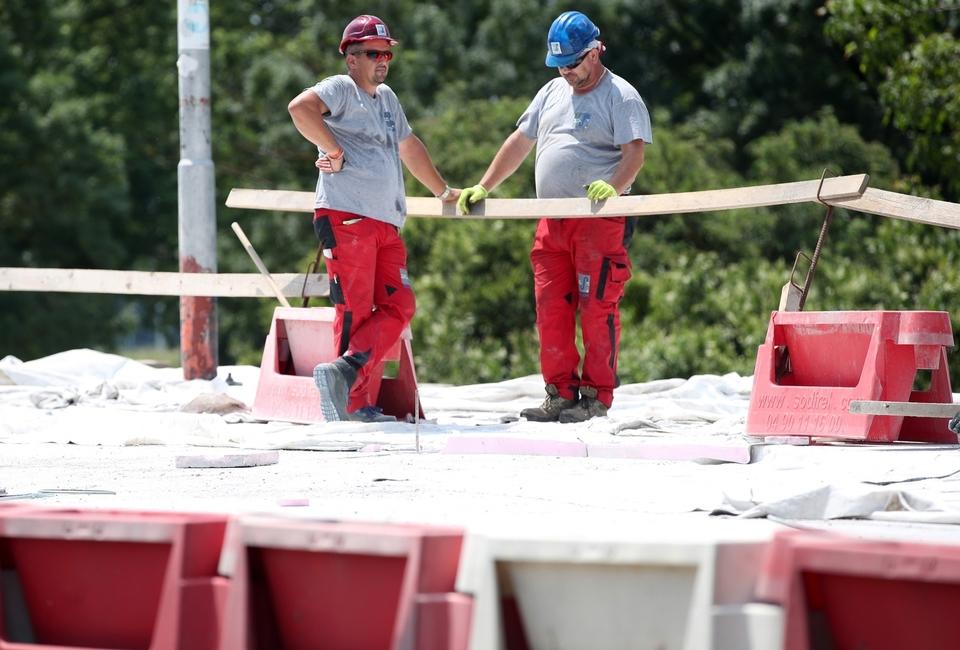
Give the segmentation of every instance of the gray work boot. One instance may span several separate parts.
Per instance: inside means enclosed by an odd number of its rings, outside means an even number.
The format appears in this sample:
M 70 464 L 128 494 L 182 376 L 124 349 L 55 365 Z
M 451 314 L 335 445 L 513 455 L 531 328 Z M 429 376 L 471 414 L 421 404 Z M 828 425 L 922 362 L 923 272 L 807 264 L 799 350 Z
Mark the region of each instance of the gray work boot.
M 525 418 L 529 421 L 542 422 L 550 422 L 557 421 L 559 416 L 562 411 L 574 407 L 577 403 L 577 399 L 567 399 L 560 396 L 557 387 L 553 384 L 548 384 L 544 387 L 548 395 L 540 407 L 522 409 L 520 416 Z
M 594 417 L 602 417 L 607 415 L 607 408 L 603 403 L 596 399 L 597 393 L 596 388 L 587 386 L 581 386 L 580 390 L 581 396 L 579 403 L 572 407 L 564 410 L 559 414 L 559 422 L 564 423 L 574 423 L 586 421 Z
M 353 412 L 348 414 L 348 418 L 353 421 L 370 423 L 377 422 L 396 422 L 397 418 L 392 415 L 384 414 L 381 408 L 377 406 L 371 405 L 359 409 Z
M 325 421 L 342 421 L 350 419 L 347 410 L 347 405 L 350 389 L 356 379 L 357 371 L 347 360 L 342 357 L 331 363 L 323 363 L 316 366 L 314 370 L 314 381 L 320 393 L 320 404 Z

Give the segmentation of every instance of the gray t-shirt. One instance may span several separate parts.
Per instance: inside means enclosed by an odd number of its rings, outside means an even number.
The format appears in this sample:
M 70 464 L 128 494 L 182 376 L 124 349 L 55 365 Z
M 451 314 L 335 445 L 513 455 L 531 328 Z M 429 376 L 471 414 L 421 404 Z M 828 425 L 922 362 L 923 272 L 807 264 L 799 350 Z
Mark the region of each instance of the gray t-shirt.
M 336 75 L 322 80 L 312 88 L 331 113 L 325 117 L 326 124 L 344 151 L 344 167 L 340 172 L 329 174 L 320 172 L 316 190 L 315 207 L 346 211 L 400 226 L 404 223 L 406 212 L 405 194 L 401 161 L 399 155 L 398 143 L 412 133 L 400 103 L 394 92 L 385 84 L 379 85 L 374 97 L 361 90 L 349 75 Z
M 581 95 L 574 94 L 572 87 L 561 77 L 552 80 L 542 87 L 518 121 L 517 126 L 526 137 L 537 140 L 535 173 L 537 198 L 572 198 L 585 196 L 584 186 L 596 180 L 610 180 L 621 159 L 620 146 L 637 139 L 652 144 L 652 130 L 648 111 L 638 92 L 626 81 L 608 70 L 597 86 L 589 92 Z

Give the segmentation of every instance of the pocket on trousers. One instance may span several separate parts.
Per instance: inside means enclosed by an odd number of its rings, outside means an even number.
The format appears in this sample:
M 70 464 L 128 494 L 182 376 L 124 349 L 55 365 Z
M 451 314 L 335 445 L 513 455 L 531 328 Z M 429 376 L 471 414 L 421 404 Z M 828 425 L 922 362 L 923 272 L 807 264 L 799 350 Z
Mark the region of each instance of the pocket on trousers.
M 617 302 L 622 298 L 625 285 L 632 275 L 631 265 L 628 256 L 619 256 L 615 257 L 605 257 L 602 262 L 595 295 L 597 299 L 609 302 Z
M 329 298 L 332 304 L 336 305 L 345 304 L 345 300 L 339 278 L 339 276 L 335 276 L 331 279 L 329 291 Z
M 336 241 L 333 230 L 332 225 L 328 216 L 323 216 L 314 219 L 314 230 L 323 249 L 332 251 L 336 246 Z

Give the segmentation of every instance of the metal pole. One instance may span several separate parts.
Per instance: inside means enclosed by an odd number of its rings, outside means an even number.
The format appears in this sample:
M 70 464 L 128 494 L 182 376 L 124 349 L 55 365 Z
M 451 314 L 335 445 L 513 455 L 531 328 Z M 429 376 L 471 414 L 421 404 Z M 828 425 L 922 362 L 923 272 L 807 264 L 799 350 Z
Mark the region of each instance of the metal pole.
M 180 271 L 188 273 L 216 273 L 216 225 L 214 179 L 214 167 L 211 155 L 211 123 L 209 33 L 209 0 L 178 0 L 178 53 L 180 149 L 181 154 L 178 166 L 178 230 Z M 216 376 L 218 363 L 218 331 L 215 297 L 180 297 L 180 316 L 181 360 L 185 379 L 210 379 Z

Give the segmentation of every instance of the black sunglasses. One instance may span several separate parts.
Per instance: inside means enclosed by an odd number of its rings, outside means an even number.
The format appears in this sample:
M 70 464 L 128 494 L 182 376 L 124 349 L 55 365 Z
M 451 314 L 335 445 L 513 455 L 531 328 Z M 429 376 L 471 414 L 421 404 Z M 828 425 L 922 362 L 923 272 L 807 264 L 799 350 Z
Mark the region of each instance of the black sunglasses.
M 588 51 L 575 60 L 571 65 L 558 66 L 558 69 L 565 70 L 571 70 L 576 68 L 580 66 L 588 55 L 590 51 L 589 49 Z
M 349 53 L 355 55 L 365 55 L 369 60 L 378 62 L 382 60 L 389 62 L 394 56 L 392 51 L 386 50 L 381 50 L 369 49 L 367 50 L 357 50 Z

